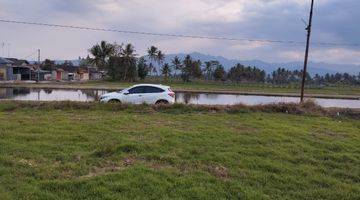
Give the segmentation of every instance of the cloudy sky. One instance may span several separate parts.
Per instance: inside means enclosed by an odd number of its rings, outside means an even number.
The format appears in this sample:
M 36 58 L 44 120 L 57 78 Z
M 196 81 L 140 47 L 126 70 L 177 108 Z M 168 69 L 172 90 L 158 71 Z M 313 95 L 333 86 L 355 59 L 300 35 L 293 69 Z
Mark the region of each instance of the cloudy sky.
M 207 36 L 239 38 L 305 41 L 305 26 L 301 19 L 307 20 L 311 0 L 175 0 L 9 0 L 0 0 L 0 19 L 14 20 L 105 28 L 136 31 Z M 4 42 L 5 46 L 1 49 L 0 56 L 4 55 L 21 58 L 35 59 L 36 55 L 28 56 L 40 47 L 42 51 L 42 58 L 61 59 L 73 59 L 79 56 L 86 56 L 91 45 L 102 40 L 120 43 L 131 43 L 135 45 L 138 54 L 143 54 L 150 45 L 156 45 L 166 53 L 188 53 L 196 51 L 202 53 L 238 59 L 258 59 L 273 62 L 299 61 L 303 59 L 304 51 L 304 45 L 277 44 L 258 42 L 241 42 L 159 37 L 103 32 L 89 31 L 0 23 L 0 43 Z M 315 9 L 313 35 L 312 42 L 326 42 L 360 44 L 360 27 L 358 21 L 360 17 L 360 0 L 315 0 Z M 310 60 L 332 63 L 360 64 L 360 46 L 326 46 L 312 45 Z

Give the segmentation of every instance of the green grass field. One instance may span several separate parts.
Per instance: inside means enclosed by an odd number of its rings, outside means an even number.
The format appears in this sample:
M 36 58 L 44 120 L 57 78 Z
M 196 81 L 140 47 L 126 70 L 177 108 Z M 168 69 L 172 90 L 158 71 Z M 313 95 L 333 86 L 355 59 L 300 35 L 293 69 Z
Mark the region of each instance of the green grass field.
M 193 110 L 185 110 L 186 106 L 181 106 L 177 109 L 154 110 L 147 106 L 133 109 L 117 109 L 111 105 L 90 107 L 84 106 L 79 108 L 56 106 L 41 108 L 34 106 L 19 106 L 14 103 L 4 102 L 0 104 L 0 199 L 335 199 L 360 199 L 360 119 L 337 118 L 306 114 L 298 115 L 278 113 L 251 112 L 244 110 L 224 112 Z
M 33 84 L 23 84 L 25 83 L 7 85 L 7 86 L 18 87 L 62 88 L 89 89 L 107 89 L 114 90 L 131 86 L 131 85 L 139 83 L 159 83 L 169 85 L 175 90 L 186 91 L 215 92 L 249 93 L 258 94 L 268 94 L 299 95 L 300 91 L 299 85 L 289 85 L 283 86 L 252 83 L 238 83 L 240 84 L 232 83 L 210 82 L 199 81 L 197 82 L 185 83 L 178 81 L 163 82 L 160 80 L 148 80 L 141 82 L 130 83 L 122 82 L 98 81 L 90 81 L 82 83 L 55 83 Z M 328 95 L 329 96 L 351 96 L 360 97 L 360 87 L 350 86 L 344 86 L 312 87 L 308 86 L 305 92 L 307 95 L 314 96 Z

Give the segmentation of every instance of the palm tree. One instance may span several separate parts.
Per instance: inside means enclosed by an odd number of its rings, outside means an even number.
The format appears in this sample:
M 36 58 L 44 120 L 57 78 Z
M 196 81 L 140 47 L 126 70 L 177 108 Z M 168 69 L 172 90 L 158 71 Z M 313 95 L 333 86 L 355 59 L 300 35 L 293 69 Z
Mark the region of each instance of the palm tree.
M 163 52 L 159 50 L 156 57 L 158 63 L 160 66 L 163 62 L 165 58 L 165 54 L 161 53 Z
M 124 79 L 125 81 L 127 77 L 128 79 L 128 73 L 130 72 L 132 73 L 130 77 L 132 79 L 136 78 L 132 76 L 136 75 L 136 60 L 135 55 L 136 57 L 134 46 L 130 43 L 125 46 L 125 47 L 120 53 L 121 56 L 124 60 Z
M 169 76 L 171 76 L 171 69 L 169 64 L 168 63 L 164 63 L 166 64 L 162 67 L 161 72 L 164 77 L 165 82 L 167 82 Z
M 172 66 L 175 70 L 174 76 L 176 77 L 177 75 L 177 71 L 181 70 L 182 68 L 182 62 L 178 56 L 175 56 L 171 62 L 172 62 Z
M 157 71 L 156 67 L 153 67 L 152 73 L 155 75 L 158 75 L 158 71 Z
M 155 68 L 151 62 L 150 63 L 148 67 L 148 69 L 150 73 L 151 76 L 154 69 Z
M 89 51 L 94 57 L 91 62 L 97 67 L 100 69 L 104 69 L 106 67 L 107 63 L 107 61 L 111 55 L 112 56 L 115 52 L 115 48 L 113 44 L 108 43 L 105 41 L 101 41 L 100 44 L 97 44 L 92 47 Z
M 149 55 L 147 55 L 150 61 L 149 67 L 150 75 L 152 75 L 155 68 L 153 64 L 152 63 L 156 61 L 157 61 L 158 52 L 158 48 L 154 46 L 150 46 L 152 47 L 148 48 L 147 53 Z
M 149 61 L 155 61 L 157 60 L 158 52 L 158 48 L 154 46 L 151 46 L 147 51 L 149 59 L 151 60 Z
M 206 62 L 205 63 L 205 70 L 204 68 L 205 73 L 205 77 L 206 79 L 210 79 L 212 71 L 212 62 L 210 61 Z

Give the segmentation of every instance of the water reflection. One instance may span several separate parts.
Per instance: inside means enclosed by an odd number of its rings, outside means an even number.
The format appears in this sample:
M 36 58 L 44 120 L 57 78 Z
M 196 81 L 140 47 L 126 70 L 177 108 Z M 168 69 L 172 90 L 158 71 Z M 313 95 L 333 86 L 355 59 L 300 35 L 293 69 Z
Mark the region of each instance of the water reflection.
M 50 89 L 31 89 L 25 88 L 27 89 L 21 88 L 0 88 L 0 99 L 26 100 L 45 101 L 67 101 L 65 100 L 74 101 L 93 101 L 98 100 L 100 95 L 104 94 L 108 91 L 96 90 L 72 90 Z
M 104 90 L 73 90 L 51 89 L 40 89 L 18 88 L 0 88 L 0 99 L 28 100 L 43 101 L 84 101 L 82 102 L 91 101 L 98 101 L 100 96 L 110 91 Z M 194 104 L 215 105 L 230 105 L 239 104 L 254 105 L 285 102 L 288 103 L 292 102 L 294 103 L 299 102 L 299 98 L 293 97 L 282 97 L 246 95 L 217 94 L 198 93 L 176 93 L 176 103 Z M 331 107 L 354 108 L 360 108 L 360 100 L 327 99 L 314 99 L 318 104 L 324 107 Z
M 51 89 L 44 89 L 44 92 L 47 94 L 51 94 L 53 90 Z
M 197 102 L 195 101 L 199 99 L 199 93 L 176 93 L 176 97 L 175 101 L 179 103 L 182 103 L 189 104 L 193 102 Z

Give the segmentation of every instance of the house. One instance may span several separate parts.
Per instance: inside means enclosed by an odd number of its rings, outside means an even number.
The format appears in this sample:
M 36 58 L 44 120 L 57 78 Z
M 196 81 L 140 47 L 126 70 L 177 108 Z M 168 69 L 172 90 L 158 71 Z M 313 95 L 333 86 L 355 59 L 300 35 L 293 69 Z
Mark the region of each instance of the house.
M 89 79 L 89 70 L 87 68 L 81 67 L 80 67 L 77 72 L 77 74 L 75 78 L 76 80 L 81 81 L 88 81 Z
M 12 70 L 11 67 L 12 62 L 4 58 L 0 58 L 0 81 L 5 81 L 11 79 L 12 74 L 10 74 L 11 70 Z
M 87 68 L 85 68 L 74 66 L 68 66 L 64 65 L 66 66 L 58 66 L 52 73 L 53 80 L 60 81 L 85 81 L 89 80 L 89 72 Z
M 37 80 L 41 81 L 45 80 L 45 75 L 49 74 L 50 72 L 39 69 L 38 65 L 31 65 L 28 61 L 24 60 L 20 60 L 15 58 L 0 58 L 0 80 L 3 81 L 20 81 L 33 80 Z
M 31 76 L 31 67 L 29 66 L 25 63 L 21 62 L 21 64 L 12 58 L 13 59 L 4 58 L 0 58 L 0 80 L 6 81 L 23 80 L 30 80 Z
M 14 58 L 7 58 L 5 59 L 11 62 L 10 67 L 13 69 L 9 69 L 8 75 L 9 75 L 8 81 L 9 80 L 32 80 L 32 76 L 34 76 L 33 69 L 32 65 L 31 67 L 29 63 L 29 62 L 25 60 L 21 60 Z
M 43 81 L 47 80 L 51 80 L 51 73 L 50 71 L 42 70 L 41 69 L 37 67 L 36 69 L 35 67 L 33 72 L 35 75 L 35 79 L 31 79 L 34 80 Z
M 104 75 L 100 71 L 99 72 L 97 68 L 93 67 L 88 67 L 89 76 L 89 80 L 97 80 L 102 79 Z

